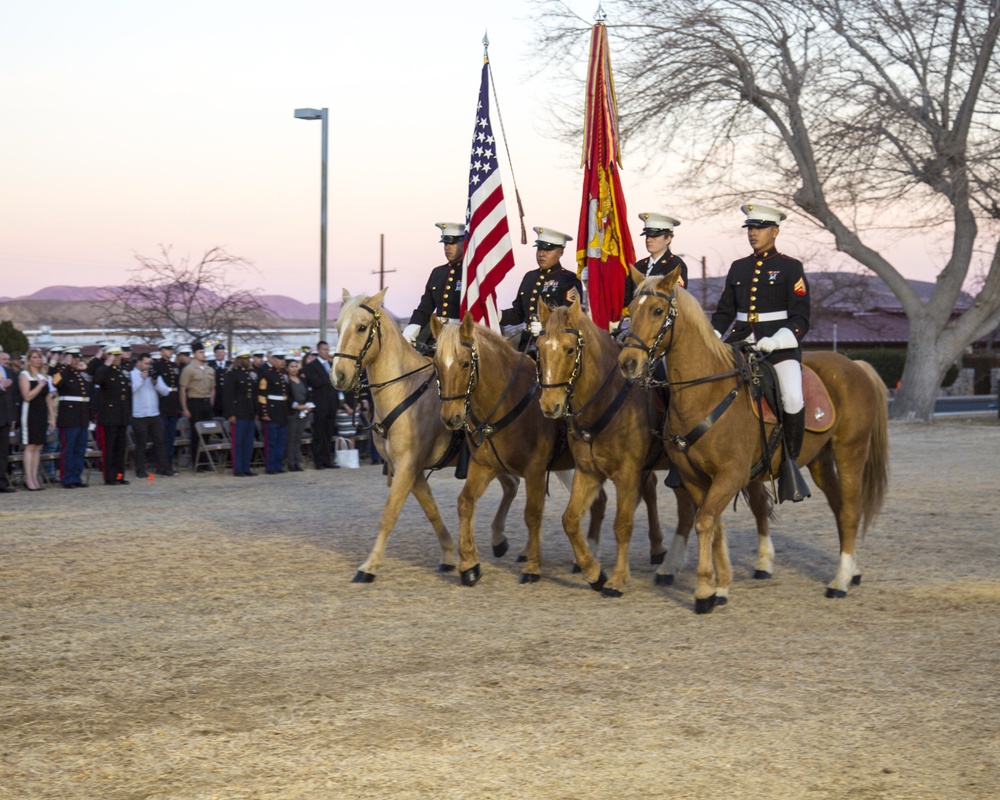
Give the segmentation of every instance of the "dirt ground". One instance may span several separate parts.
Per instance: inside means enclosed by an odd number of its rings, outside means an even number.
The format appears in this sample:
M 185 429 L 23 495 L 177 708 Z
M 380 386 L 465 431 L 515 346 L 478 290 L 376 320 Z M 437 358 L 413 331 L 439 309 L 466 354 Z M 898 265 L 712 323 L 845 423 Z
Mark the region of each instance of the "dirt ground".
M 0 798 L 176 799 L 305 798 L 796 798 L 990 798 L 1000 797 L 1000 501 L 1000 425 L 983 419 L 891 426 L 893 476 L 886 509 L 859 552 L 865 579 L 843 600 L 825 600 L 822 590 L 837 568 L 834 520 L 821 496 L 778 512 L 775 577 L 752 581 L 757 539 L 746 507 L 725 516 L 736 575 L 729 605 L 703 617 L 692 613 L 694 549 L 675 587 L 653 586 L 644 515 L 637 516 L 629 591 L 618 601 L 601 598 L 570 572 L 571 554 L 558 522 L 568 493 L 554 481 L 545 517 L 544 580 L 521 587 L 513 555 L 525 542 L 520 496 L 507 529 L 514 548 L 502 561 L 489 556 L 488 523 L 500 491 L 492 486 L 477 516 L 484 580 L 462 589 L 455 574 L 437 574 L 438 545 L 415 500 L 408 500 L 376 583 L 349 582 L 368 552 L 387 490 L 377 467 L 247 479 L 190 474 L 122 487 L 0 495 Z M 458 480 L 439 473 L 431 484 L 455 535 Z M 661 487 L 661 512 L 671 533 L 674 513 Z M 609 524 L 601 562 L 612 562 Z

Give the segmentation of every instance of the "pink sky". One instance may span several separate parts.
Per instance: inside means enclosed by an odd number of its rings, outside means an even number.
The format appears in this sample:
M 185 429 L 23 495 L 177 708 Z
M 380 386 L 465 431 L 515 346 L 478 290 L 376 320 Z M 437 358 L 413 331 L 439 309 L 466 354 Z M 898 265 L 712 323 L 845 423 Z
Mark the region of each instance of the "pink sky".
M 52 284 L 99 285 L 126 281 L 134 252 L 154 256 L 160 244 L 172 244 L 176 253 L 197 255 L 218 244 L 256 263 L 257 272 L 233 277 L 242 285 L 315 303 L 318 297 L 320 123 L 293 119 L 293 109 L 306 106 L 331 108 L 328 296 L 378 289 L 379 235 L 384 233 L 389 307 L 402 315 L 413 309 L 430 269 L 443 261 L 435 222 L 462 220 L 484 30 L 489 30 L 496 89 L 526 216 L 530 246 L 515 245 L 516 269 L 500 288 L 500 305 L 510 304 L 522 273 L 534 267 L 531 226 L 544 225 L 576 235 L 582 183 L 578 146 L 551 138 L 551 107 L 562 101 L 583 103 L 583 92 L 532 75 L 532 46 L 538 37 L 525 0 L 500 4 L 478 0 L 432 0 L 419 4 L 388 3 L 374 21 L 367 5 L 298 0 L 282 3 L 180 0 L 167 6 L 65 1 L 8 8 L 0 38 L 4 156 L 0 204 L 0 295 L 25 295 Z M 637 253 L 644 254 L 637 212 L 662 211 L 683 219 L 674 244 L 696 273 L 703 255 L 713 275 L 746 250 L 738 208 L 727 218 L 702 218 L 700 209 L 672 205 L 670 175 L 643 176 L 636 169 L 647 157 L 625 147 L 624 186 Z M 932 279 L 934 270 L 918 241 L 901 241 L 908 277 Z M 782 249 L 794 253 L 807 228 L 793 221 L 783 227 Z M 596 2 L 569 4 L 590 20 Z M 512 181 L 505 182 L 508 213 L 516 211 Z

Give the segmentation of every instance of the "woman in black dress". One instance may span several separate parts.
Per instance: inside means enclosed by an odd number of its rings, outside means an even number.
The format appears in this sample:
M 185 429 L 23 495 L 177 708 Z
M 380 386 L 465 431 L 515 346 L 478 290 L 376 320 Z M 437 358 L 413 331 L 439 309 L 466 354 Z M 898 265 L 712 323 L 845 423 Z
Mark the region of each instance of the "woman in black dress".
M 28 490 L 37 491 L 42 489 L 38 482 L 38 475 L 41 451 L 48 435 L 55 430 L 55 411 L 52 396 L 49 392 L 48 376 L 43 372 L 44 359 L 40 350 L 33 348 L 27 352 L 25 369 L 19 374 L 19 387 L 22 399 L 21 420 L 21 441 L 23 448 L 24 483 Z

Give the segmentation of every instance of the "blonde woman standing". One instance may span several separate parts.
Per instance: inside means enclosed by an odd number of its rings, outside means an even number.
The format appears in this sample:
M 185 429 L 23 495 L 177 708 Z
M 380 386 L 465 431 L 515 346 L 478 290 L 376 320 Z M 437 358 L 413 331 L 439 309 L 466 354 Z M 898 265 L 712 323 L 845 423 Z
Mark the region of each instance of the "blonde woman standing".
M 38 483 L 38 477 L 41 451 L 48 435 L 55 431 L 55 410 L 52 396 L 49 392 L 49 380 L 43 369 L 44 359 L 40 349 L 32 348 L 27 354 L 25 368 L 19 376 L 19 387 L 22 399 L 21 420 L 21 442 L 24 447 L 23 456 L 24 480 L 26 488 L 31 491 L 38 491 L 44 489 Z

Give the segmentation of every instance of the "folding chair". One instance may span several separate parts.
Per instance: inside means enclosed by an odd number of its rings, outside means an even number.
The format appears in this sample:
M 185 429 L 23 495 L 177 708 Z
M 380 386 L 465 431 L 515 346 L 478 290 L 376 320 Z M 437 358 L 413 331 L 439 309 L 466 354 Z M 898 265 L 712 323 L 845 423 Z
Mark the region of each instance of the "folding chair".
M 215 453 L 219 455 L 218 466 L 225 466 L 231 456 L 231 440 L 226 425 L 215 420 L 196 422 L 194 426 L 197 439 L 197 455 L 192 460 L 192 470 L 196 471 L 202 463 L 207 463 L 213 471 L 218 471 Z
M 61 461 L 61 449 L 57 448 L 55 451 L 47 453 L 43 451 L 40 457 L 40 475 L 43 481 L 47 483 L 59 483 L 60 475 L 59 465 Z M 57 430 L 47 434 L 46 440 L 47 444 L 55 443 L 59 444 L 59 435 Z M 49 475 L 44 467 L 45 462 L 55 462 L 57 467 L 53 475 Z
M 102 450 L 97 445 L 94 429 L 88 429 L 88 438 L 84 457 L 85 475 L 85 479 L 88 484 L 90 483 L 90 473 L 92 469 L 99 469 L 98 463 L 100 462 L 103 456 Z
M 23 455 L 19 432 L 11 430 L 9 434 L 8 469 L 8 482 L 12 486 L 16 483 L 23 483 Z
M 181 456 L 183 455 L 190 460 L 191 434 L 190 419 L 181 416 L 178 420 L 174 444 L 174 465 L 175 469 L 181 465 Z
M 265 452 L 265 446 L 262 423 L 259 419 L 255 419 L 255 434 L 251 464 L 253 466 L 258 466 L 262 467 L 266 465 Z

